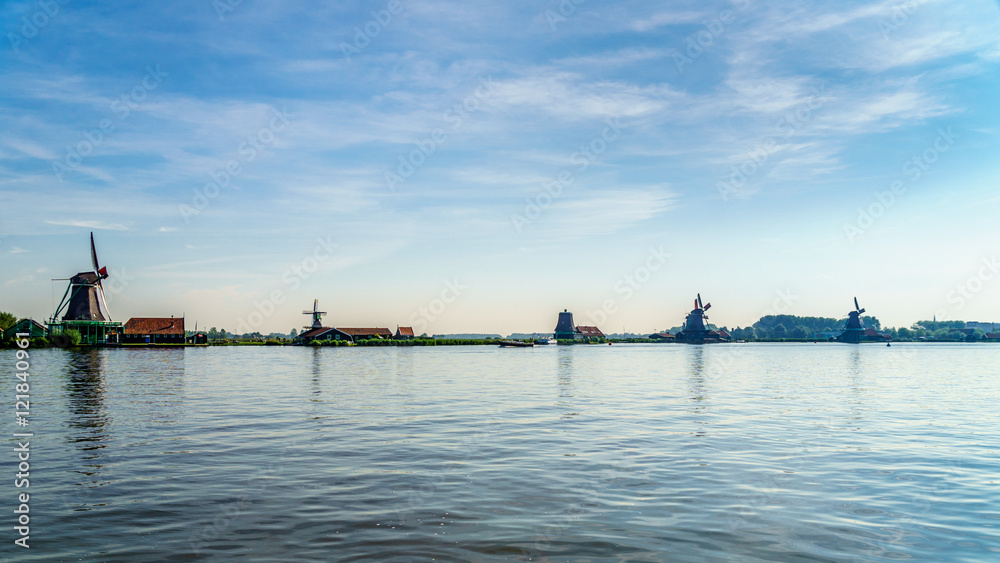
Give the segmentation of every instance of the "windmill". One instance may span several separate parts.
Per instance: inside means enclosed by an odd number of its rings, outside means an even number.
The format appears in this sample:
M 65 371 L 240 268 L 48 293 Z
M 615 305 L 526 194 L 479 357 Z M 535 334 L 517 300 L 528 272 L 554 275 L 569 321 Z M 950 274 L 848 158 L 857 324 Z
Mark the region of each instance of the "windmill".
M 699 292 L 694 302 L 694 309 L 686 318 L 685 331 L 692 332 L 704 331 L 708 330 L 705 322 L 708 318 L 704 313 L 711 307 L 711 303 L 704 305 Z
M 62 321 L 111 321 L 102 281 L 109 277 L 106 267 L 99 266 L 93 234 L 91 231 L 90 244 L 93 270 L 89 272 L 81 272 L 68 279 L 58 279 L 52 281 L 70 281 L 66 291 L 51 318 L 54 323 L 63 312 Z M 107 319 L 101 309 L 101 302 L 104 302 L 104 310 L 107 314 Z
M 860 315 L 866 312 L 866 309 L 860 308 L 857 298 L 854 297 L 855 310 L 848 313 L 849 317 L 846 329 L 859 329 L 864 330 L 864 325 Z
M 573 318 L 573 314 L 564 309 L 564 311 L 559 313 L 557 324 L 554 330 L 554 338 L 557 340 L 570 340 L 575 339 L 578 332 Z
M 866 339 L 865 335 L 866 331 L 861 315 L 866 312 L 866 309 L 861 308 L 856 297 L 854 299 L 855 310 L 849 312 L 845 330 L 837 339 L 843 342 L 859 343 Z
M 710 330 L 706 322 L 708 318 L 705 312 L 711 308 L 711 303 L 704 304 L 699 292 L 694 302 L 694 309 L 686 316 L 684 328 L 675 337 L 677 341 L 682 342 L 701 344 L 703 343 L 727 341 L 728 337 L 719 331 Z
M 91 232 L 89 245 L 93 270 L 79 273 L 70 278 L 52 281 L 69 281 L 68 287 L 48 322 L 49 333 L 54 342 L 65 341 L 66 330 L 74 330 L 80 334 L 80 343 L 87 345 L 103 345 L 119 343 L 122 331 L 122 324 L 111 319 L 102 282 L 109 277 L 107 268 L 101 265 L 97 256 L 93 233 Z
M 303 311 L 303 314 L 310 315 L 312 316 L 312 326 L 304 328 L 312 329 L 323 328 L 321 320 L 321 317 L 327 313 L 318 310 L 318 299 L 314 299 L 314 307 L 312 311 Z

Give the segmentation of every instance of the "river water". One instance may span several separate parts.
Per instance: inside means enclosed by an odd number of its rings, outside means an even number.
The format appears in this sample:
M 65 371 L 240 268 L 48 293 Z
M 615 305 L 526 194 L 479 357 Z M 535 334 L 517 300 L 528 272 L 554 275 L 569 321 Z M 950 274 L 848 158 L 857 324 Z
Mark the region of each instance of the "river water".
M 172 349 L 38 350 L 31 355 L 30 488 L 15 489 L 16 462 L 13 412 L 14 352 L 0 351 L 10 404 L 3 419 L 10 445 L 0 457 L 6 518 L 3 557 L 12 561 L 162 561 L 166 560 L 317 561 L 1000 561 L 1000 346 L 968 344 L 852 345 L 830 344 L 746 344 L 691 346 L 666 344 L 605 346 L 381 348 L 236 347 Z M 15 494 L 30 491 L 30 550 L 13 546 Z

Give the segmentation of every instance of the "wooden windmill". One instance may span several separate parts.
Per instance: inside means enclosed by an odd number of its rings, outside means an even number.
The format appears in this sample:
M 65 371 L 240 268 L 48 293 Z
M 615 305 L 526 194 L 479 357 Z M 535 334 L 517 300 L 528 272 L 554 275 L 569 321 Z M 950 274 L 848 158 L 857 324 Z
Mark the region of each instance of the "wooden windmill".
M 91 254 L 93 270 L 88 272 L 81 272 L 68 279 L 59 279 L 53 281 L 68 281 L 69 284 L 59 304 L 51 318 L 54 323 L 62 313 L 62 321 L 111 321 L 110 313 L 101 281 L 109 277 L 106 267 L 99 266 L 93 234 L 91 231 L 90 240 Z M 101 307 L 102 301 L 104 305 L 103 313 Z
M 327 314 L 326 312 L 322 312 L 318 310 L 318 299 L 314 299 L 314 307 L 312 311 L 303 311 L 303 314 L 312 316 L 312 325 L 304 328 L 311 329 L 323 328 L 321 320 L 322 316 Z

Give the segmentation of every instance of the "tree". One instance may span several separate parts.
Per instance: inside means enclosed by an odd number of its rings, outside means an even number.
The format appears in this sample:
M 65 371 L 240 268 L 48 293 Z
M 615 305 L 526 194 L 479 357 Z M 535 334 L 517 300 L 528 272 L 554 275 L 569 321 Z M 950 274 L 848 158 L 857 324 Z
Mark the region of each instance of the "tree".
M 785 338 L 787 335 L 787 331 L 784 325 L 780 323 L 773 328 L 772 333 L 775 338 Z
M 291 328 L 290 334 L 291 338 L 295 338 L 297 335 L 298 334 L 297 329 L 293 328 L 292 330 Z
M 807 327 L 801 325 L 794 327 L 790 333 L 790 337 L 797 339 L 804 339 L 808 338 L 809 334 Z
M 226 330 L 224 328 L 219 330 L 219 338 L 222 339 L 226 339 L 228 334 Z
M 7 312 L 0 312 L 0 330 L 5 330 L 13 326 L 17 323 L 18 319 L 13 315 Z
M 216 327 L 211 327 L 207 334 L 208 339 L 213 340 L 215 340 L 219 338 L 219 333 Z
M 68 329 L 63 332 L 63 336 L 67 339 L 69 345 L 73 346 L 77 346 L 81 343 L 82 339 L 80 332 L 74 329 Z

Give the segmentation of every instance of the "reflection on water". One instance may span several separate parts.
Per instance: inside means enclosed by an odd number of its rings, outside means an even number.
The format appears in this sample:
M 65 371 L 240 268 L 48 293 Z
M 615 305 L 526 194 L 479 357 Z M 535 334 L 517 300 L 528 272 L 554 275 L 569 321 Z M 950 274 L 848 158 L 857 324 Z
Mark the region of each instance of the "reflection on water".
M 690 365 L 688 370 L 689 378 L 689 393 L 693 402 L 700 403 L 706 399 L 705 380 L 705 346 L 690 346 Z
M 570 419 L 580 414 L 576 411 L 576 407 L 571 399 L 574 397 L 574 359 L 573 352 L 576 346 L 558 346 L 556 351 L 558 394 L 560 399 L 557 405 L 563 412 L 562 418 L 566 419 Z
M 112 419 L 103 406 L 102 357 L 102 350 L 92 350 L 76 351 L 68 351 L 69 359 L 64 370 L 65 388 L 71 415 L 68 424 L 79 431 L 68 439 L 78 445 L 79 449 L 85 452 L 84 459 L 94 459 L 98 457 L 98 451 L 107 447 L 108 437 L 106 430 Z
M 186 559 L 257 561 L 291 560 L 606 561 L 772 561 L 995 560 L 1000 553 L 995 443 L 1000 443 L 1000 381 L 995 376 L 996 348 L 973 345 L 925 345 L 887 361 L 889 348 L 868 346 L 743 344 L 734 347 L 659 345 L 543 347 L 513 351 L 490 347 L 358 348 L 247 347 L 161 350 L 39 351 L 34 353 L 32 466 L 42 467 L 31 485 L 46 527 L 24 560 L 164 561 Z
M 704 437 L 708 435 L 708 427 L 710 423 L 706 416 L 709 403 L 705 402 L 708 398 L 705 380 L 705 346 L 688 346 L 689 364 L 687 372 L 689 401 L 693 404 L 687 409 L 692 416 L 692 421 L 696 426 L 691 435 L 698 437 Z

